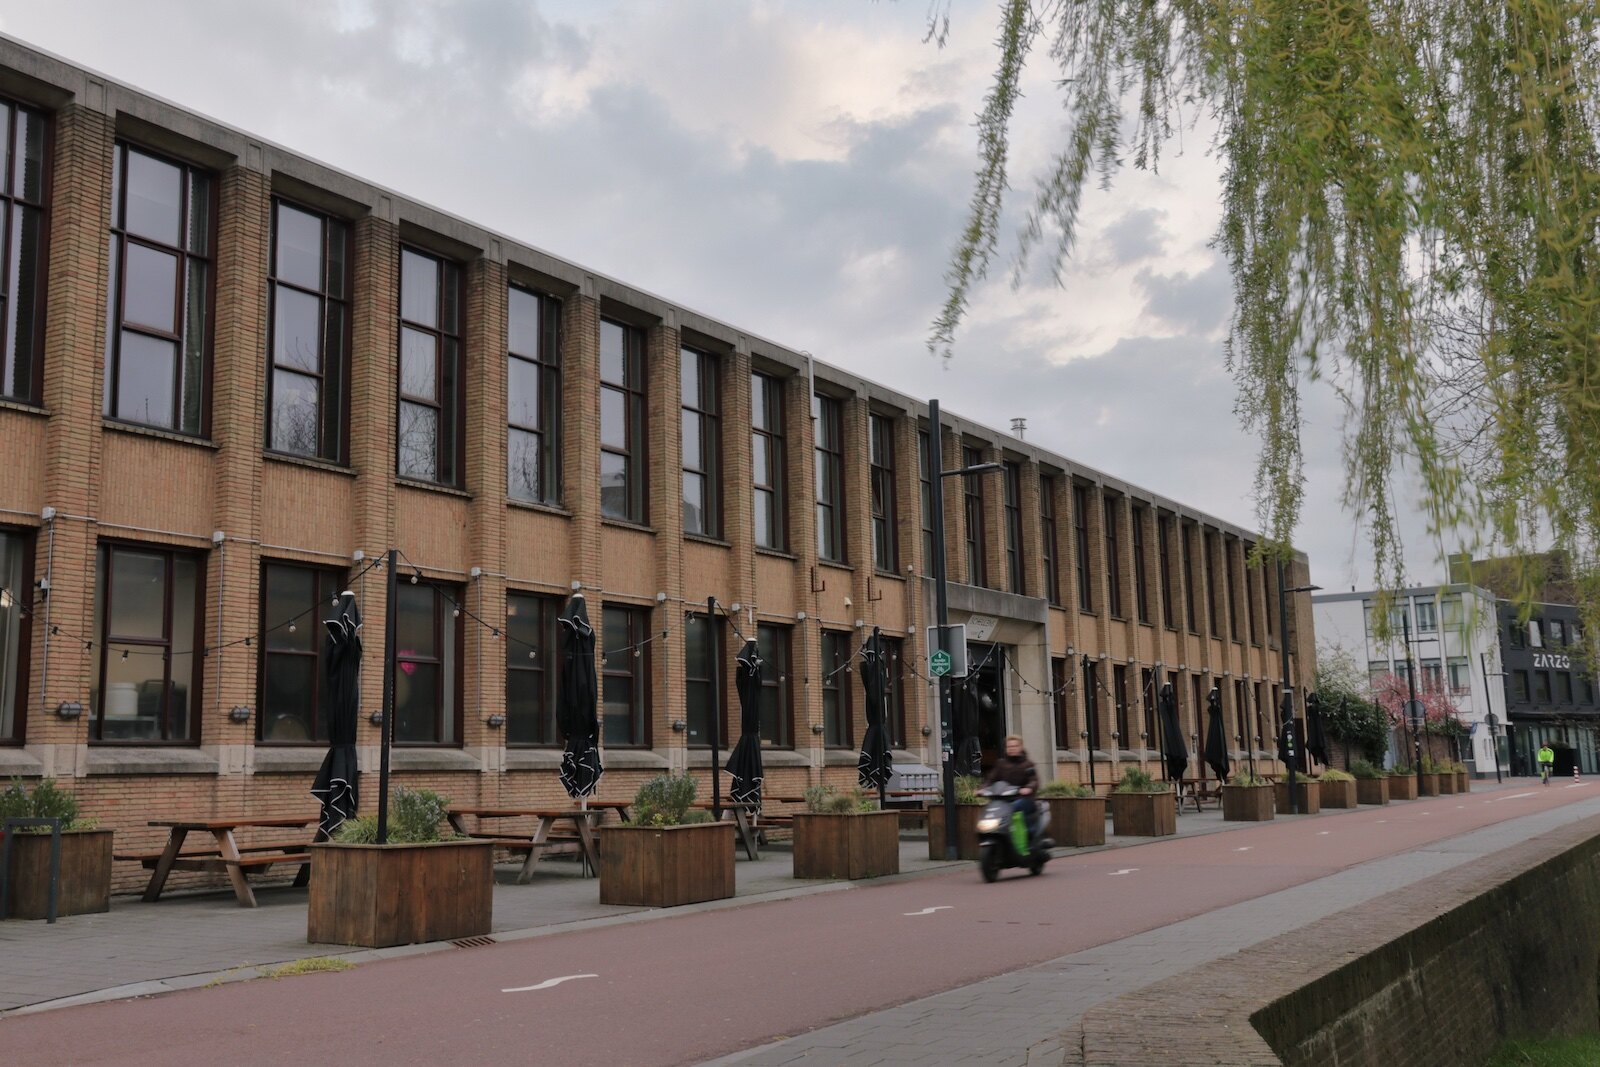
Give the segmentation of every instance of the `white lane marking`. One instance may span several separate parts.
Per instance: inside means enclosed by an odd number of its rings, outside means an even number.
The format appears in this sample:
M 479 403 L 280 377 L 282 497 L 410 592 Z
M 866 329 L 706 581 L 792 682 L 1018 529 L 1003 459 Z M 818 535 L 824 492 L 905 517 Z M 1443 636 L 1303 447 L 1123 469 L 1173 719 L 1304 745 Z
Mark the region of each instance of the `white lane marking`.
M 1375 821 L 1380 824 L 1386 823 L 1390 820 L 1384 819 L 1380 819 Z
M 501 989 L 503 993 L 512 993 L 544 990 L 572 980 L 599 977 L 596 973 L 563 976 L 549 979 L 534 985 Z
M 1462 804 L 1458 804 L 1457 807 L 1459 809 L 1464 809 L 1466 805 Z
M 1564 786 L 1564 788 L 1577 788 L 1587 783 L 1580 782 L 1576 782 Z
M 1125 869 L 1120 869 L 1114 872 L 1110 872 L 1109 876 L 1116 876 L 1125 875 L 1136 872 L 1141 869 L 1137 868 L 1129 868 Z
M 1325 836 L 1329 835 L 1332 831 L 1318 831 L 1318 836 Z
M 1494 803 L 1502 801 L 1530 797 L 1538 794 L 1535 792 L 1523 792 L 1502 797 L 1494 798 L 1485 802 L 1490 803 Z
M 1420 815 L 1425 816 L 1431 815 L 1431 812 L 1425 811 L 1419 813 Z
M 1235 851 L 1242 852 L 1251 850 L 1254 846 L 1242 846 L 1235 848 Z
M 912 917 L 932 914 L 941 910 L 952 910 L 954 906 L 933 906 L 914 912 L 903 913 L 903 915 Z

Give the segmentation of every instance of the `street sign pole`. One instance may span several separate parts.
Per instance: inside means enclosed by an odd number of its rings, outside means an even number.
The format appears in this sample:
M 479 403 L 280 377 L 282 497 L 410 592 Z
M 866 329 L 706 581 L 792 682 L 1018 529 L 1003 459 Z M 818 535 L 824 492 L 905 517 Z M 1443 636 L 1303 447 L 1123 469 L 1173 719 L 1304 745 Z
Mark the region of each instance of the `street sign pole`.
M 932 562 L 936 591 L 936 622 L 941 646 L 948 628 L 948 597 L 945 550 L 942 438 L 939 401 L 929 400 L 930 454 L 928 458 L 932 520 L 933 558 Z M 953 717 L 949 674 L 937 675 L 944 796 L 945 860 L 957 859 L 957 837 L 953 740 Z M 948 650 L 941 648 L 936 651 L 944 652 L 948 660 Z

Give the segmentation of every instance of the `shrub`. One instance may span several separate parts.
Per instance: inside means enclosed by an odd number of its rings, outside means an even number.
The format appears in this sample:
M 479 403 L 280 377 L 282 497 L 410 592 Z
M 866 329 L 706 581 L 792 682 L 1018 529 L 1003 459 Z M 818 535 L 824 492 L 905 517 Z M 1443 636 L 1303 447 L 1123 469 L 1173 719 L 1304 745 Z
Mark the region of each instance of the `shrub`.
M 1154 781 L 1148 773 L 1136 767 L 1128 767 L 1114 788 L 1113 792 L 1146 794 L 1167 792 L 1169 788 L 1167 783 Z
M 1241 769 L 1229 779 L 1228 784 L 1237 787 L 1256 787 L 1265 786 L 1269 784 L 1265 779 L 1252 773 L 1246 769 Z
M 1382 769 L 1365 760 L 1355 760 L 1350 763 L 1350 772 L 1356 779 L 1377 779 L 1385 776 Z
M 976 793 L 981 784 L 981 780 L 974 776 L 958 775 L 955 779 L 955 800 L 958 805 L 981 805 L 986 801 Z M 943 794 L 939 793 L 931 803 L 942 804 L 944 800 Z
M 692 821 L 689 816 L 698 788 L 698 782 L 690 775 L 663 774 L 648 780 L 640 787 L 635 796 L 633 821 L 636 825 L 661 827 L 683 825 Z
M 441 833 L 440 825 L 446 818 L 449 799 L 427 789 L 415 789 L 399 786 L 393 790 L 390 801 L 388 842 L 396 844 L 419 844 L 455 839 L 454 832 Z M 333 836 L 336 841 L 353 844 L 377 844 L 379 822 L 374 814 L 345 820 Z
M 1423 774 L 1433 774 L 1446 773 L 1451 769 L 1446 765 L 1434 760 L 1430 755 L 1424 754 L 1421 761 L 1421 769 Z
M 1053 780 L 1042 787 L 1038 792 L 1038 796 L 1042 798 L 1092 798 L 1098 795 L 1093 789 L 1080 783 L 1070 783 L 1063 780 Z
M 814 814 L 852 814 L 876 811 L 873 801 L 865 795 L 858 786 L 843 792 L 831 785 L 817 785 L 806 788 L 804 795 L 807 811 Z
M 31 795 L 19 778 L 13 778 L 10 785 L 0 793 L 0 818 L 60 818 L 62 831 L 93 829 L 97 824 L 96 820 L 79 818 L 77 801 L 74 794 L 57 788 L 54 779 L 44 779 L 33 788 Z M 26 833 L 49 833 L 48 827 L 28 827 L 18 831 Z
M 1335 769 L 1330 769 L 1323 771 L 1320 777 L 1322 781 L 1338 782 L 1343 781 L 1352 781 L 1356 778 L 1352 773 L 1348 773 Z
M 1388 772 L 1388 776 L 1402 777 L 1406 777 L 1414 775 L 1415 771 L 1414 767 L 1408 763 L 1396 763 Z

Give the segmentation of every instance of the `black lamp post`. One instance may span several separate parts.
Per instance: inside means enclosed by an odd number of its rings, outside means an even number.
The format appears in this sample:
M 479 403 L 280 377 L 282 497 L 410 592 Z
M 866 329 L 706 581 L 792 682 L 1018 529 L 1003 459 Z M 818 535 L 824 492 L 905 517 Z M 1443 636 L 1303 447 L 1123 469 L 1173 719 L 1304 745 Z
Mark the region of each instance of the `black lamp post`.
M 1497 784 L 1503 782 L 1498 756 L 1498 721 L 1492 710 L 1492 692 L 1489 681 L 1490 677 L 1505 677 L 1505 672 L 1501 671 L 1493 672 L 1487 672 L 1486 652 L 1480 652 L 1480 666 L 1482 670 L 1485 684 L 1485 699 L 1489 707 L 1485 720 L 1489 730 L 1491 745 L 1494 756 Z
M 1421 703 L 1416 699 L 1415 670 L 1409 626 L 1409 604 L 1402 614 L 1403 633 L 1406 650 L 1408 705 L 1412 721 L 1412 726 L 1415 772 L 1417 780 L 1417 795 L 1422 797 L 1421 736 Z
M 1293 690 L 1289 677 L 1290 658 L 1288 636 L 1288 617 L 1287 606 L 1289 594 L 1320 590 L 1321 586 L 1311 585 L 1289 588 L 1285 587 L 1286 575 L 1284 563 L 1281 559 L 1277 563 L 1277 573 L 1279 593 L 1281 685 L 1281 713 L 1288 763 L 1288 787 L 1292 814 L 1299 814 L 1298 798 L 1296 794 L 1295 767 L 1296 763 Z
M 936 589 L 936 620 L 939 650 L 943 650 L 948 628 L 948 597 L 945 550 L 943 478 L 1002 470 L 1001 463 L 985 463 L 949 471 L 942 470 L 942 427 L 938 400 L 929 400 L 930 444 L 929 468 L 939 476 L 930 478 L 933 550 L 932 566 Z M 957 859 L 957 828 L 955 814 L 955 779 L 953 737 L 953 717 L 950 678 L 948 673 L 939 675 L 938 682 L 945 814 L 945 859 Z

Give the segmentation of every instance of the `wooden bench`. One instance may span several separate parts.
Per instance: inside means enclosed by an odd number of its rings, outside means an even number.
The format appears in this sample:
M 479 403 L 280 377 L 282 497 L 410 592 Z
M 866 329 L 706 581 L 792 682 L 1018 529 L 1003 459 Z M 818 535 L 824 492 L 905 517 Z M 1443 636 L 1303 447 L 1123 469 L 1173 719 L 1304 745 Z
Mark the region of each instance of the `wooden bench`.
M 266 868 L 279 863 L 309 864 L 311 857 L 308 851 L 300 853 L 286 852 L 271 854 L 261 853 L 257 850 L 246 850 L 259 852 L 255 855 L 243 856 L 236 859 L 226 859 L 222 861 L 225 865 L 245 869 Z
M 1180 779 L 1179 805 L 1180 811 L 1184 802 L 1194 803 L 1196 813 L 1203 811 L 1203 802 L 1213 801 L 1220 807 L 1222 799 L 1221 789 L 1223 783 L 1214 779 Z
M 316 817 L 243 817 L 235 818 L 151 820 L 148 825 L 168 830 L 166 846 L 158 852 L 125 852 L 114 855 L 116 859 L 139 863 L 153 872 L 143 898 L 147 902 L 157 902 L 171 872 L 175 870 L 226 874 L 241 907 L 256 907 L 256 900 L 246 874 L 284 863 L 295 863 L 300 867 L 293 884 L 301 888 L 309 883 L 310 863 L 309 841 L 300 840 L 238 848 L 234 832 L 239 827 L 304 832 L 306 827 L 317 822 Z M 184 849 L 189 833 L 211 834 L 215 848 Z
M 154 869 L 164 853 L 162 849 L 148 852 L 137 852 L 115 853 L 114 860 L 125 862 L 138 862 L 146 869 Z M 290 842 L 281 844 L 253 846 L 239 849 L 241 856 L 252 853 L 281 852 L 288 850 L 297 850 L 296 854 L 306 849 L 309 842 Z M 178 860 L 193 859 L 218 858 L 222 854 L 216 849 L 184 851 L 176 855 Z

